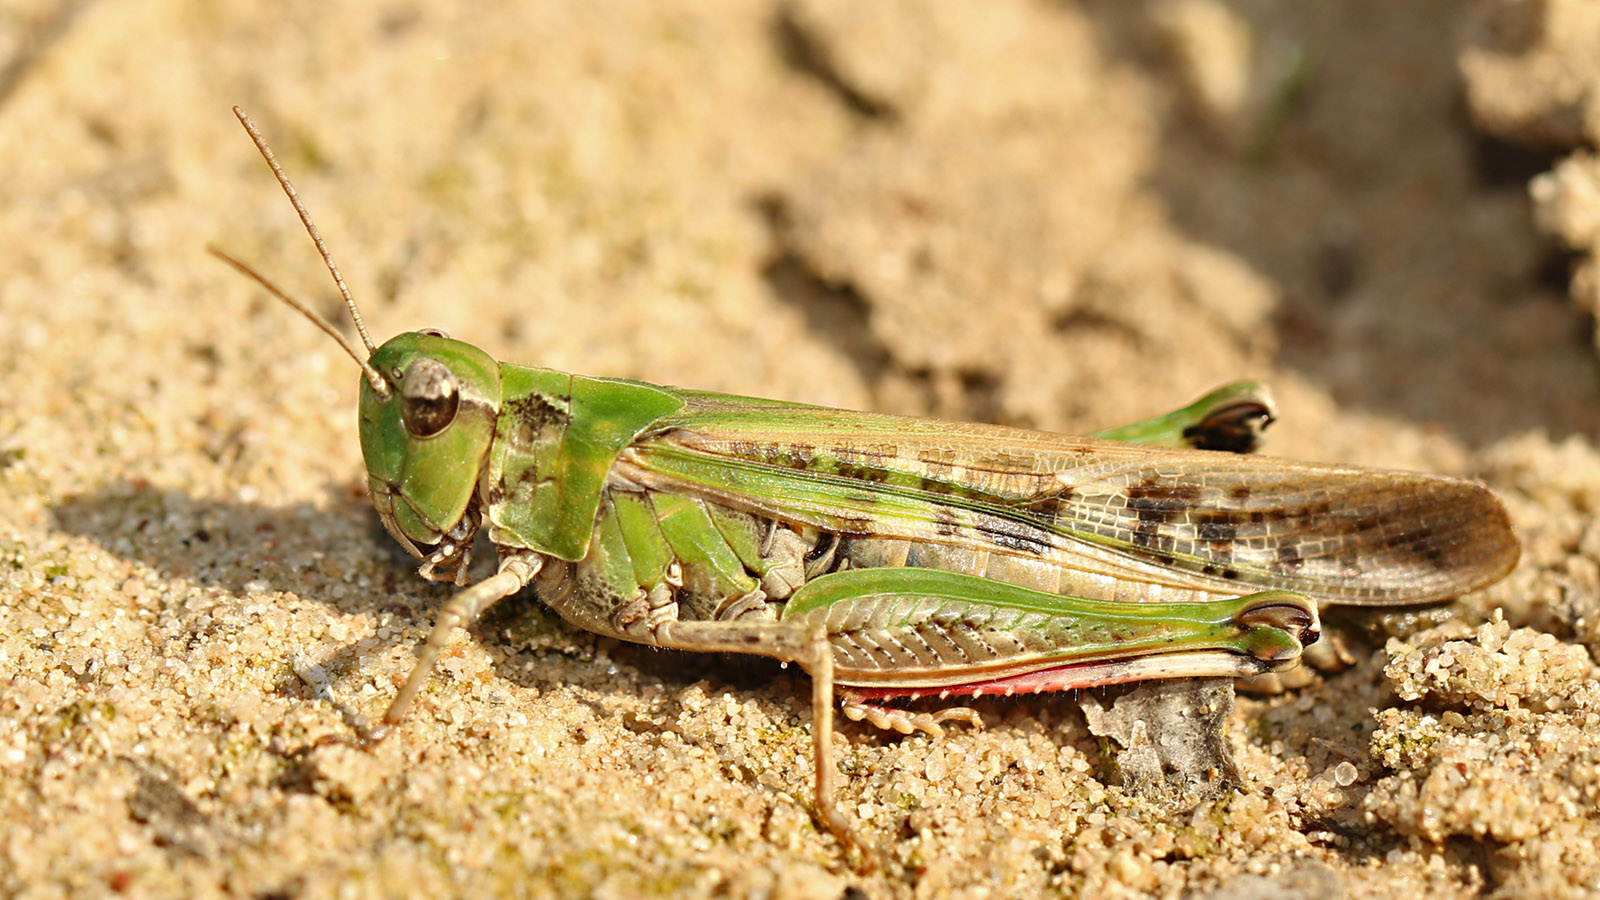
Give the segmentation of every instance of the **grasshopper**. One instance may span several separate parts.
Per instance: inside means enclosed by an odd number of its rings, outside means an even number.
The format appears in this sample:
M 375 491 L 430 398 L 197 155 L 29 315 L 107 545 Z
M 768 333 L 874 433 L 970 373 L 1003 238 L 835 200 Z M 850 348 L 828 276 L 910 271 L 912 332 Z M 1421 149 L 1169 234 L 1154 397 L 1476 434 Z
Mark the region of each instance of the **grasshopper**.
M 343 297 L 366 352 L 240 261 L 211 249 L 330 334 L 361 367 L 360 438 L 372 500 L 386 530 L 421 563 L 421 576 L 465 587 L 444 606 L 404 686 L 360 743 L 370 745 L 401 723 L 454 630 L 472 623 L 487 607 L 528 587 L 569 623 L 592 632 L 659 647 L 762 655 L 800 664 L 812 677 L 816 815 L 844 841 L 852 832 L 833 799 L 832 716 L 837 691 L 847 718 L 898 731 L 937 734 L 952 720 L 982 725 L 971 708 L 922 713 L 879 705 L 883 699 L 1057 691 L 1162 678 L 1256 675 L 1291 668 L 1319 634 L 1318 604 L 1386 605 L 1440 600 L 1489 585 L 1512 569 L 1520 550 L 1501 502 L 1481 484 L 1445 477 L 1247 456 L 1274 414 L 1265 390 L 1250 381 L 1224 387 L 1175 412 L 1087 437 L 840 410 L 500 363 L 481 349 L 431 331 L 404 333 L 377 347 L 305 206 L 247 115 L 234 109 L 303 221 Z M 473 537 L 485 528 L 500 557 L 496 574 L 467 586 Z

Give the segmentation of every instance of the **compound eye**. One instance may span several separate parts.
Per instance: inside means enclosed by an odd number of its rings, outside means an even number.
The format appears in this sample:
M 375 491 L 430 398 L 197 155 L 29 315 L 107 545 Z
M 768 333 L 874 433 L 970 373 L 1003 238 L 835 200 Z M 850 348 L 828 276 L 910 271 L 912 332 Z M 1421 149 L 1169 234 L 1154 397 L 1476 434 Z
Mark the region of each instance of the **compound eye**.
M 459 391 L 455 377 L 445 365 L 436 360 L 425 357 L 417 360 L 409 366 L 401 385 L 402 419 L 405 428 L 411 436 L 419 438 L 431 437 L 441 432 L 453 422 L 459 408 Z

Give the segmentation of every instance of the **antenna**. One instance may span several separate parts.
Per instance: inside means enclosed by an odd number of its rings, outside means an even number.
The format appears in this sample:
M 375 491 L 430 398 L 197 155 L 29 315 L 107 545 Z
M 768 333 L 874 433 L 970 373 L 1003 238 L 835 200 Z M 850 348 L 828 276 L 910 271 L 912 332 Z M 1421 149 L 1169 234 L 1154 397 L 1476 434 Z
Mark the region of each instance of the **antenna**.
M 352 296 L 320 233 L 281 166 L 248 115 L 238 106 L 233 106 L 234 113 L 271 169 L 317 248 L 340 292 L 369 356 L 376 351 Z M 324 319 L 290 296 L 246 264 L 227 254 L 213 245 L 208 245 L 208 251 L 255 281 L 281 300 L 303 314 L 321 329 L 336 339 L 361 367 L 373 389 L 381 398 L 388 398 L 390 391 L 389 385 L 371 364 L 357 353 L 353 346 Z
M 358 364 L 378 395 L 383 398 L 389 397 L 390 386 L 370 363 L 362 358 L 356 348 L 325 319 L 287 293 L 247 264 L 232 256 L 213 244 L 208 244 L 206 248 L 209 253 L 225 262 L 260 285 L 276 297 L 299 312 L 335 340 Z

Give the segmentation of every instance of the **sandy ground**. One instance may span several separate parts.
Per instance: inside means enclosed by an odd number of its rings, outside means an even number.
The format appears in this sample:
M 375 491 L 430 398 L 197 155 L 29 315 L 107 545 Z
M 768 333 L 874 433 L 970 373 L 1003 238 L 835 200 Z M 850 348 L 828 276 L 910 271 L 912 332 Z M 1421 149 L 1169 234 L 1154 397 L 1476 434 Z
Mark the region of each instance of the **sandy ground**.
M 1592 654 L 1600 644 L 1600 375 L 1592 339 L 1600 175 L 1584 156 L 1528 186 L 1574 144 L 1600 142 L 1599 27 L 1578 3 L 959 3 L 722 2 L 254 4 L 159 0 L 15 0 L 0 11 L 0 843 L 0 893 L 9 896 L 596 896 L 869 897 L 1132 896 L 1580 896 L 1600 893 L 1600 696 Z M 301 748 L 384 706 L 449 588 L 421 583 L 368 507 L 354 428 L 355 368 L 326 337 L 203 252 L 214 240 L 339 317 L 321 263 L 228 108 L 252 111 L 303 191 L 378 335 L 437 324 L 507 360 L 816 403 L 1083 430 L 1144 416 L 1240 376 L 1268 378 L 1283 410 L 1272 453 L 1479 476 L 1504 496 L 1526 548 L 1510 579 L 1441 610 L 1330 617 L 1357 663 L 1287 695 L 1241 699 L 1227 728 L 1245 784 L 1223 800 L 1176 812 L 1099 779 L 1102 751 L 1071 696 L 983 701 L 987 730 L 902 739 L 847 725 L 840 741 L 843 801 L 883 864 L 863 873 L 810 818 L 808 682 L 775 664 L 653 652 L 571 631 L 531 600 L 507 604 L 455 642 L 409 722 L 376 751 Z

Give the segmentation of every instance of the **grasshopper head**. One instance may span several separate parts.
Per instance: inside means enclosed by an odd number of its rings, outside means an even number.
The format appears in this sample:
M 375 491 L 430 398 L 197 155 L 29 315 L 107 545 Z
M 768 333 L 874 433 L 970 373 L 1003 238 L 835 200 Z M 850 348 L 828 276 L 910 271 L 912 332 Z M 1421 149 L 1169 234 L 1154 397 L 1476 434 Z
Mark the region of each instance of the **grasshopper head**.
M 345 302 L 367 357 L 326 320 L 244 263 L 213 246 L 207 249 L 299 312 L 338 343 L 361 368 L 360 437 L 374 503 L 388 532 L 416 557 L 424 555 L 418 545 L 438 544 L 456 530 L 471 510 L 479 475 L 492 443 L 500 398 L 499 364 L 481 350 L 437 333 L 405 333 L 375 349 L 355 302 L 312 219 L 268 146 L 245 112 L 236 106 L 233 111 L 273 172 L 312 239 Z
M 499 366 L 490 356 L 474 346 L 431 333 L 407 333 L 396 336 L 371 353 L 368 363 L 386 389 L 377 388 L 368 374 L 363 374 L 360 407 L 360 440 L 373 501 L 387 531 L 414 555 L 422 556 L 419 546 L 439 543 L 467 513 L 492 442 L 500 396 Z

